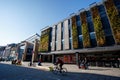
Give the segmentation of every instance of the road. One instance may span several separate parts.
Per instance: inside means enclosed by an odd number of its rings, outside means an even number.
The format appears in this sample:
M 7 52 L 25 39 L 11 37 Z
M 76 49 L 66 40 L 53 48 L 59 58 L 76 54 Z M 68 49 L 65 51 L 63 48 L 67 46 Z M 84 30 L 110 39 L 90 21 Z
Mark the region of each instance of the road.
M 89 73 L 73 72 L 68 72 L 67 75 L 56 75 L 49 71 L 47 71 L 31 68 L 25 67 L 13 65 L 0 63 L 0 80 L 120 80 L 120 77 L 115 76 L 111 76 L 98 74 Z

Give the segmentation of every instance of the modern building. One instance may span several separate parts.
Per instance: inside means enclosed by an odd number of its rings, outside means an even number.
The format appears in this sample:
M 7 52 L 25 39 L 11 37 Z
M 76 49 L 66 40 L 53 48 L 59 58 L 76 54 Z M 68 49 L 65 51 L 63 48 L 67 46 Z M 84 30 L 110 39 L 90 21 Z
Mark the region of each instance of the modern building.
M 94 66 L 100 66 L 119 67 L 118 57 L 119 59 L 120 57 L 120 0 L 103 0 L 102 2 L 90 4 L 89 8 L 85 9 L 81 9 L 76 13 L 72 14 L 67 18 L 55 24 L 51 27 L 46 27 L 41 30 L 41 36 L 40 41 L 39 54 L 43 62 L 55 62 L 57 57 L 60 57 L 65 63 L 78 64 L 82 59 L 86 57 L 89 63 L 89 65 Z
M 38 52 L 39 40 L 40 38 L 39 33 L 38 35 L 37 33 L 33 35 L 26 39 L 27 40 L 21 41 L 22 42 L 18 44 L 18 48 L 17 51 L 19 55 L 18 58 L 20 60 L 27 61 L 31 61 L 32 59 L 32 55 L 33 57 L 34 62 L 35 61 L 39 61 L 38 60 L 39 55 L 38 57 Z M 34 54 L 33 55 L 33 53 L 34 53 Z
M 3 52 L 2 58 L 3 58 L 8 61 L 17 59 L 18 55 L 17 54 L 17 44 L 15 43 L 10 43 L 12 44 L 8 44 L 5 48 Z
M 7 46 L 0 46 L 0 61 L 4 60 L 3 59 L 4 51 L 6 47 Z

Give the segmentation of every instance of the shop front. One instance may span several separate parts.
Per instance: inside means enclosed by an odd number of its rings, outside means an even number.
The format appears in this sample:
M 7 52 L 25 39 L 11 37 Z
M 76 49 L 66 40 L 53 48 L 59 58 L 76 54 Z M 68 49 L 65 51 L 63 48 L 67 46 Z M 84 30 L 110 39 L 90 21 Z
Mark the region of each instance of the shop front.
M 119 64 L 120 66 L 119 60 L 118 60 L 120 57 L 120 46 L 115 47 L 117 46 L 113 47 L 103 47 L 93 48 L 85 49 L 71 50 L 61 51 L 57 51 L 46 53 L 45 53 L 40 54 L 41 56 L 42 61 L 45 62 L 50 62 L 55 63 L 57 58 L 59 57 L 60 58 L 65 62 L 63 63 L 70 64 L 74 64 L 79 65 L 82 60 L 84 60 L 84 58 L 87 58 L 88 65 L 91 66 L 106 67 L 120 67 Z

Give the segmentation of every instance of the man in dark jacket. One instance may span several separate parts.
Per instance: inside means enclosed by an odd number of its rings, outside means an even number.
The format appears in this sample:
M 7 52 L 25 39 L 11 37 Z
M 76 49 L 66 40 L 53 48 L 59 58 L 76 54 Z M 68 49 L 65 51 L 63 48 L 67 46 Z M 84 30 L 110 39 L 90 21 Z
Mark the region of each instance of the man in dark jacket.
M 64 63 L 60 58 L 57 58 L 56 66 L 57 65 L 59 65 L 60 71 L 61 73 L 62 67 Z

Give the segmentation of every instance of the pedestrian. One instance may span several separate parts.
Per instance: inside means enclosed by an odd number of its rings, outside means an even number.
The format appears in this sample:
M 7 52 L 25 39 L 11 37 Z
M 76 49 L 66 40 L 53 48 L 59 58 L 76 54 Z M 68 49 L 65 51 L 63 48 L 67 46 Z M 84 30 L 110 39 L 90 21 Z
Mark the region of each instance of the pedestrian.
M 88 63 L 87 65 L 88 62 L 86 56 L 80 63 L 80 67 L 78 68 L 87 69 L 88 69 Z
M 88 62 L 86 56 L 84 59 L 84 63 L 85 69 L 88 69 Z
M 39 59 L 38 64 L 38 66 L 41 66 L 41 59 Z

